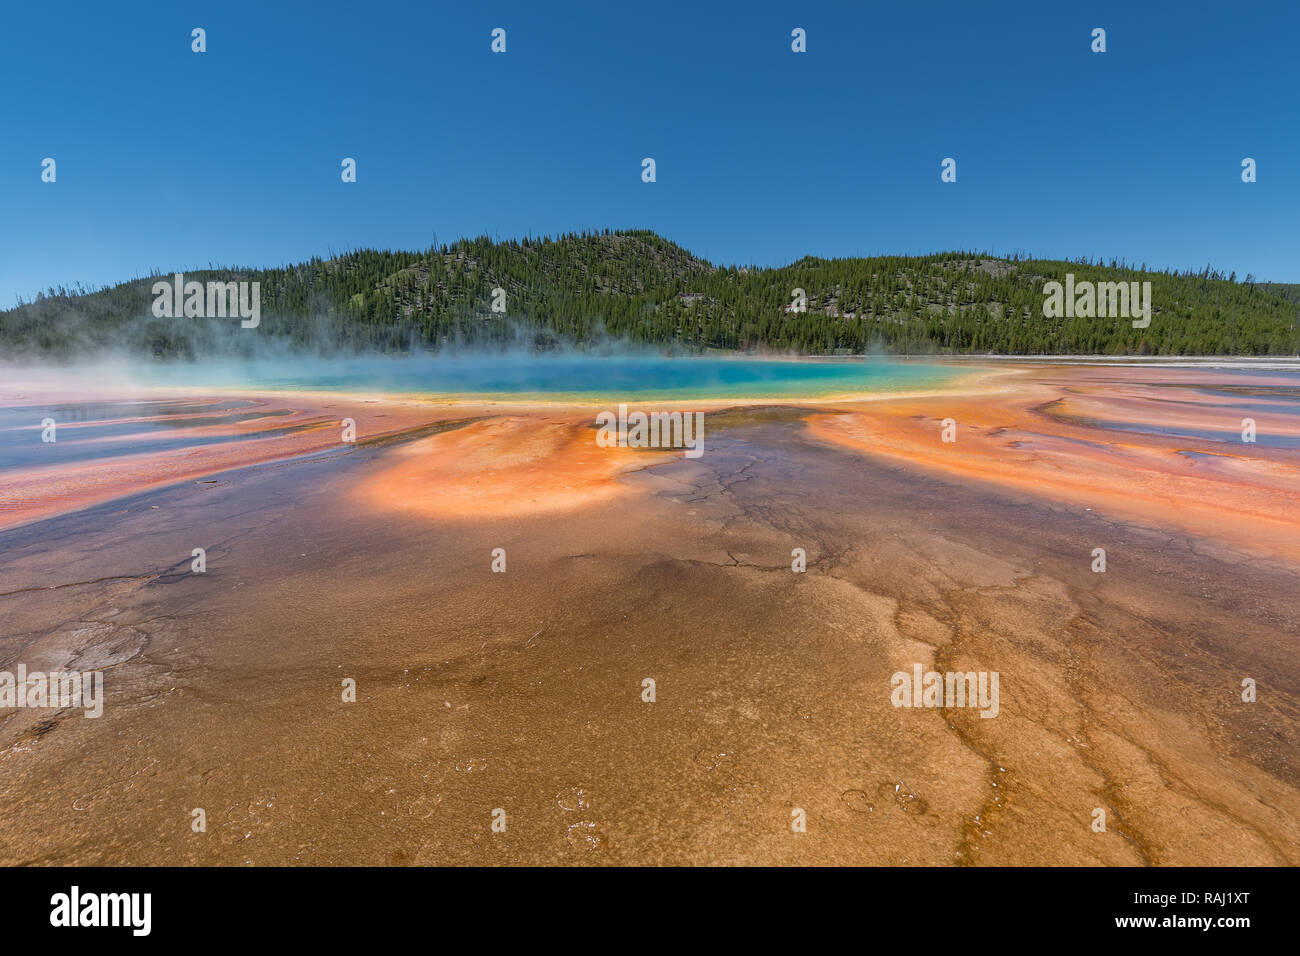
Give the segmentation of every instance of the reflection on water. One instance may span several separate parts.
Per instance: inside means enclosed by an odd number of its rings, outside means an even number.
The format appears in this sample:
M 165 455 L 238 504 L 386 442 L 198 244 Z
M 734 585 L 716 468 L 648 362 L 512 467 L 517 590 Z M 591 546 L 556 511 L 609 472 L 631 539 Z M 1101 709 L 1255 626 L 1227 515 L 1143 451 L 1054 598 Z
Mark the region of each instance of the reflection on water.
M 293 414 L 289 409 L 256 408 L 257 403 L 249 400 L 201 401 L 143 401 L 60 403 L 0 406 L 0 469 L 66 464 L 145 452 L 154 452 L 288 434 L 312 426 L 303 424 L 280 427 L 265 427 L 249 433 L 231 430 L 229 426 Z M 54 443 L 42 441 L 42 423 L 49 418 L 55 422 Z
M 1253 445 L 1269 448 L 1291 449 L 1300 448 L 1300 435 L 1296 421 L 1300 418 L 1300 374 L 1289 370 L 1250 370 L 1233 370 L 1234 375 L 1243 379 L 1256 376 L 1290 380 L 1297 384 L 1238 384 L 1182 382 L 1151 382 L 1143 386 L 1167 391 L 1180 397 L 1154 399 L 1154 406 L 1168 408 L 1172 414 L 1165 420 L 1141 421 L 1120 413 L 1108 418 L 1065 411 L 1061 400 L 1051 403 L 1042 410 L 1059 419 L 1073 424 L 1110 431 L 1129 432 L 1206 443 L 1230 443 L 1248 448 Z M 1256 426 L 1254 442 L 1242 441 L 1243 420 L 1255 416 L 1286 424 L 1280 429 Z M 1203 424 L 1208 417 L 1222 422 L 1216 427 L 1200 427 L 1180 418 L 1191 416 Z
M 1201 429 L 1178 425 L 1167 426 L 1149 423 L 1103 420 L 1077 416 L 1059 416 L 1063 419 L 1086 426 L 1118 431 L 1133 432 L 1171 438 L 1195 440 L 1205 442 L 1234 443 L 1248 449 L 1252 443 L 1243 442 L 1239 425 L 1219 430 Z M 1273 433 L 1258 429 L 1254 444 L 1264 447 L 1281 448 L 1300 448 L 1300 436 Z

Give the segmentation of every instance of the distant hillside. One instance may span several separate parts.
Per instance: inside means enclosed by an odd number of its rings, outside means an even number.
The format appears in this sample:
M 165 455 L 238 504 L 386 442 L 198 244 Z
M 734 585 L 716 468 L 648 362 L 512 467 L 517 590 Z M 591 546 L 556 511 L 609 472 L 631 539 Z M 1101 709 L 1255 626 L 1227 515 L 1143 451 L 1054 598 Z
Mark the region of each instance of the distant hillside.
M 1296 303 L 1300 303 L 1300 284 L 1291 284 L 1265 282 L 1261 283 L 1257 283 L 1257 287 L 1265 291 L 1279 296 L 1283 298 Z
M 235 319 L 155 318 L 151 313 L 153 276 L 97 291 L 55 290 L 0 314 L 0 353 L 66 356 L 115 348 L 163 357 L 192 356 L 209 351 L 241 353 L 273 341 L 292 349 L 353 348 L 395 351 L 463 344 L 522 342 L 538 349 L 562 342 L 582 345 L 607 338 L 686 350 L 791 350 L 813 354 L 861 352 L 1047 354 L 1296 354 L 1300 347 L 1300 286 L 1240 282 L 1207 269 L 1197 273 L 1154 272 L 1120 263 L 1001 259 L 976 253 L 952 252 L 919 257 L 807 258 L 780 268 L 718 267 L 647 230 L 503 241 L 478 238 L 419 252 L 364 250 L 278 269 L 195 271 L 186 279 L 260 281 L 263 319 L 257 331 L 241 330 Z M 1096 282 L 1151 281 L 1154 307 L 1150 328 L 1136 330 L 1126 318 L 1044 318 L 1044 282 L 1064 280 L 1065 273 Z M 506 315 L 492 313 L 492 289 L 506 289 Z M 789 311 L 795 288 L 806 291 L 807 312 Z

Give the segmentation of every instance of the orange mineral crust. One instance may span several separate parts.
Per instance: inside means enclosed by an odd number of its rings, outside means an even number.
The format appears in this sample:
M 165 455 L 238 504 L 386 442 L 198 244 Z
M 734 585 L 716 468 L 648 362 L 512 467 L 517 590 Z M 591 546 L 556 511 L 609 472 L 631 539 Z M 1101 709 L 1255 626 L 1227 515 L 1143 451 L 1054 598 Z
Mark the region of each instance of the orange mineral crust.
M 598 446 L 590 413 L 571 413 L 567 415 L 517 413 L 494 416 L 442 433 L 413 441 L 394 451 L 388 464 L 358 486 L 357 497 L 378 511 L 406 511 L 459 520 L 564 511 L 583 506 L 594 506 L 630 489 L 615 480 L 622 474 L 662 461 L 674 452 Z
M 1029 368 L 1000 390 L 978 396 L 938 395 L 919 400 L 879 401 L 809 418 L 809 430 L 820 438 L 872 455 L 1088 510 L 1153 526 L 1193 532 L 1241 548 L 1300 560 L 1300 415 L 1269 396 L 1288 383 L 1269 377 L 1216 370 L 1077 368 Z M 1243 419 L 1253 419 L 1257 441 L 1242 441 Z M 943 441 L 945 420 L 955 426 L 955 441 Z
M 1295 605 L 1295 377 L 1196 370 L 1019 366 L 935 394 L 859 401 L 705 404 L 703 453 L 600 446 L 593 408 L 428 402 L 300 393 L 172 395 L 21 396 L 1 408 L 11 525 L 0 529 L 0 671 L 102 671 L 102 711 L 0 706 L 0 864 L 55 865 L 1276 865 L 1300 864 L 1300 692 Z M 992 706 L 895 698 L 896 679 L 920 672 L 998 675 Z M 39 441 L 45 414 L 61 423 L 56 444 Z M 1255 419 L 1258 442 L 1240 442 L 1243 417 Z M 343 418 L 356 420 L 356 443 L 342 442 Z M 955 419 L 956 443 L 941 442 L 943 419 Z M 206 832 L 191 829 L 194 809 L 206 811 Z

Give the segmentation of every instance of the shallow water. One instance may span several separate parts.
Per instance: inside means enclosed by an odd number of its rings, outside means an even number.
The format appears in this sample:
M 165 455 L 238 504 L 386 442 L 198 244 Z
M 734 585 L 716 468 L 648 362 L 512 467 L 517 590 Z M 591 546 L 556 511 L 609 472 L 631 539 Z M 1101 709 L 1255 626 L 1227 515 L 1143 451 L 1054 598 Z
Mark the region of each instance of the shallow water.
M 58 465 L 147 452 L 154 453 L 225 442 L 274 437 L 301 429 L 301 424 L 281 428 L 265 427 L 249 432 L 230 431 L 226 426 L 288 416 L 287 410 L 261 408 L 250 411 L 233 411 L 253 403 L 240 401 L 198 400 L 191 402 L 159 401 L 99 402 L 72 402 L 0 406 L 0 469 L 41 465 Z M 42 423 L 48 419 L 56 422 L 55 442 L 42 441 Z

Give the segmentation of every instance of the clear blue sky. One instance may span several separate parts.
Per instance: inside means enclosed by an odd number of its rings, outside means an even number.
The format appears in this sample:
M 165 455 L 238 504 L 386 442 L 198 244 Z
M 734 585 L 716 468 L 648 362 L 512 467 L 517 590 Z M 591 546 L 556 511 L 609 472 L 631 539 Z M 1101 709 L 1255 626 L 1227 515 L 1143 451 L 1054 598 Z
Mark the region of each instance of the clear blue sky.
M 771 2 L 526 2 L 96 3 L 8 3 L 0 19 L 0 305 L 56 283 L 110 284 L 146 273 L 218 264 L 277 265 L 357 247 L 415 248 L 483 233 L 503 238 L 594 228 L 650 227 L 715 262 L 781 264 L 807 254 L 830 256 L 970 248 L 1058 257 L 1112 255 L 1163 267 L 1217 267 L 1276 281 L 1300 281 L 1300 4 L 1293 2 Z M 1242 184 L 1239 164 L 1246 155 L 1258 161 L 1258 183 Z M 939 182 L 943 157 L 958 160 L 957 184 Z M 191 53 L 190 29 L 205 27 L 209 52 Z M 507 54 L 490 53 L 490 30 L 507 29 Z M 1108 53 L 1090 53 L 1091 29 L 1106 28 Z M 358 161 L 358 183 L 339 181 L 344 156 Z M 789 50 L 793 27 L 807 29 L 807 54 Z M 41 159 L 57 159 L 57 183 L 40 182 Z M 641 183 L 640 161 L 656 158 L 658 182 Z

